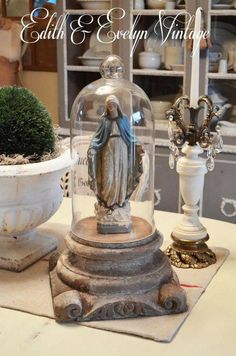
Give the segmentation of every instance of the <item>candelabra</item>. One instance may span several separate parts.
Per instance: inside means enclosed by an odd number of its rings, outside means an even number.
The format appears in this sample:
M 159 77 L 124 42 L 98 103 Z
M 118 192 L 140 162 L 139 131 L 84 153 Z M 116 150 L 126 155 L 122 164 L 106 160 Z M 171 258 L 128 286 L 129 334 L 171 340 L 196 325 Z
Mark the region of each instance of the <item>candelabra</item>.
M 191 107 L 189 98 L 186 96 L 181 96 L 175 103 L 167 114 L 169 120 L 168 133 L 170 141 L 170 147 L 169 165 L 172 170 L 175 166 L 175 162 L 177 162 L 177 169 L 180 179 L 180 192 L 185 204 L 183 206 L 183 218 L 179 225 L 174 228 L 171 236 L 173 241 L 172 245 L 167 248 L 166 253 L 173 265 L 182 268 L 204 268 L 216 262 L 216 257 L 213 251 L 208 248 L 206 242 L 209 238 L 206 228 L 201 223 L 198 216 L 199 202 L 203 192 L 205 173 L 214 169 L 214 161 L 215 155 L 221 151 L 223 147 L 223 142 L 220 133 L 220 127 L 216 125 L 216 134 L 210 133 L 210 124 L 214 118 L 218 119 L 220 112 L 218 107 L 213 107 L 211 99 L 207 96 L 200 96 L 197 107 Z M 207 153 L 207 158 L 199 157 L 205 150 Z M 180 148 L 184 156 L 180 157 Z M 189 120 L 187 117 L 189 112 Z

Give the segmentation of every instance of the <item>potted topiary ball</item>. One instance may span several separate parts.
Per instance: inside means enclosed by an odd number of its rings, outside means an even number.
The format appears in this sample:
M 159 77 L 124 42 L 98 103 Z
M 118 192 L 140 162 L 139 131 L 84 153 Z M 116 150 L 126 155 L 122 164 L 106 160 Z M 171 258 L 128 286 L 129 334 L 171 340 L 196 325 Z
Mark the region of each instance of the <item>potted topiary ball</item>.
M 56 240 L 37 231 L 36 227 L 45 222 L 57 211 L 61 203 L 63 194 L 59 184 L 61 178 L 70 165 L 70 154 L 69 150 L 60 145 L 55 135 L 51 119 L 46 109 L 30 91 L 24 88 L 12 87 L 2 87 L 0 91 L 0 268 L 16 271 L 21 271 L 56 247 Z

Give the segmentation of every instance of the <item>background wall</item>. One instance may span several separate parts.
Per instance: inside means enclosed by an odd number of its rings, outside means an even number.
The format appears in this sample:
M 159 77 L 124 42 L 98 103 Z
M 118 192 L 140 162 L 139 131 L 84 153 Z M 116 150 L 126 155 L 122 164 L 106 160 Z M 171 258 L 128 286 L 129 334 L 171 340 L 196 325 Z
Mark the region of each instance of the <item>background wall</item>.
M 47 108 L 52 117 L 54 123 L 57 124 L 58 122 L 58 74 L 55 72 L 44 72 L 28 71 L 24 71 L 22 77 L 22 81 L 24 86 L 32 91 Z

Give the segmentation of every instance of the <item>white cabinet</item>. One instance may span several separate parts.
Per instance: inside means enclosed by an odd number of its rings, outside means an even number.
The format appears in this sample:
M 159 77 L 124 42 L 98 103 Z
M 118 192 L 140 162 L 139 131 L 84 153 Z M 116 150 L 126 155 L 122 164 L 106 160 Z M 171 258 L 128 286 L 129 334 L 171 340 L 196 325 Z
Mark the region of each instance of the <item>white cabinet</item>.
M 82 9 L 78 1 L 72 0 L 63 0 L 58 2 L 58 9 L 60 13 L 68 13 L 69 17 L 65 29 L 66 35 L 63 40 L 58 41 L 58 59 L 60 103 L 60 114 L 59 123 L 62 133 L 68 134 L 70 125 L 69 118 L 72 104 L 79 91 L 86 85 L 100 77 L 98 66 L 90 66 L 82 65 L 78 59 L 90 47 L 90 37 L 87 33 L 84 41 L 79 45 L 74 45 L 71 41 L 71 30 L 69 24 L 84 14 L 88 15 L 84 20 L 88 21 L 93 18 L 90 25 L 86 25 L 86 29 L 92 32 L 96 29 L 99 16 L 107 12 L 106 10 Z M 113 53 L 118 54 L 122 57 L 126 68 L 126 78 L 140 85 L 152 100 L 153 97 L 156 101 L 172 101 L 181 94 L 189 94 L 191 70 L 191 54 L 186 40 L 184 44 L 184 65 L 165 70 L 164 63 L 160 69 L 142 69 L 139 65 L 138 54 L 145 49 L 145 39 L 140 40 L 133 55 L 129 56 L 133 46 L 133 39 L 122 39 L 114 42 L 112 46 Z M 236 213 L 223 213 L 228 209 L 234 209 L 234 203 L 236 199 L 236 189 L 234 185 L 236 174 L 236 129 L 224 128 L 224 134 L 225 150 L 218 158 L 215 172 L 207 174 L 202 213 L 205 216 L 236 222 Z M 235 47 L 235 58 L 236 56 L 236 9 L 224 9 L 220 6 L 212 7 L 211 0 L 200 0 L 196 1 L 186 0 L 186 13 L 194 14 L 198 5 L 202 6 L 204 11 L 205 29 L 213 29 L 212 38 L 213 45 L 211 59 L 217 52 L 217 48 L 222 48 L 223 56 L 231 56 L 231 62 L 233 53 L 225 50 Z M 181 205 L 178 198 L 178 175 L 174 172 L 170 172 L 168 165 L 168 156 L 167 121 L 158 113 L 156 119 L 156 147 L 157 169 L 158 173 L 156 183 L 157 200 L 160 201 L 159 208 L 164 210 L 177 211 Z M 200 95 L 213 91 L 215 99 L 228 100 L 228 106 L 233 106 L 227 109 L 226 120 L 236 122 L 236 74 L 231 65 L 227 73 L 209 72 L 208 51 L 204 49 L 201 53 L 200 70 Z M 135 30 L 143 31 L 148 30 L 153 23 L 158 20 L 160 10 L 143 9 L 137 10 L 133 8 L 133 1 L 121 0 L 111 0 L 111 8 L 118 7 L 125 9 L 125 17 L 120 21 L 114 21 L 112 28 L 113 32 L 131 30 L 135 23 Z M 179 27 L 185 20 L 184 9 L 166 10 L 164 19 L 179 16 Z M 88 128 L 92 132 L 95 128 L 94 122 L 87 122 Z M 165 50 L 163 46 L 161 49 L 162 57 Z M 227 37 L 227 31 L 234 33 Z M 218 33 L 220 43 L 216 44 Z M 215 187 L 215 182 L 220 185 L 220 188 Z M 79 40 L 80 32 L 75 39 Z M 215 31 L 219 26 L 220 30 Z M 174 48 L 177 43 L 173 43 Z M 234 68 L 236 72 L 236 62 Z

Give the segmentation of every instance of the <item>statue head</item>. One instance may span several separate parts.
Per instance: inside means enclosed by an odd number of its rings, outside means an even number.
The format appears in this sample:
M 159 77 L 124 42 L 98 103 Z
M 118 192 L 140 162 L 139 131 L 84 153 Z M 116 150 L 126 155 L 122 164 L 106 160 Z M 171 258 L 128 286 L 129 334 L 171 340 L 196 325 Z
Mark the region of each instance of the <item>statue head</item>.
M 122 112 L 120 107 L 120 103 L 118 99 L 115 95 L 109 95 L 106 99 L 105 104 L 105 108 L 107 116 L 112 117 L 122 116 Z

